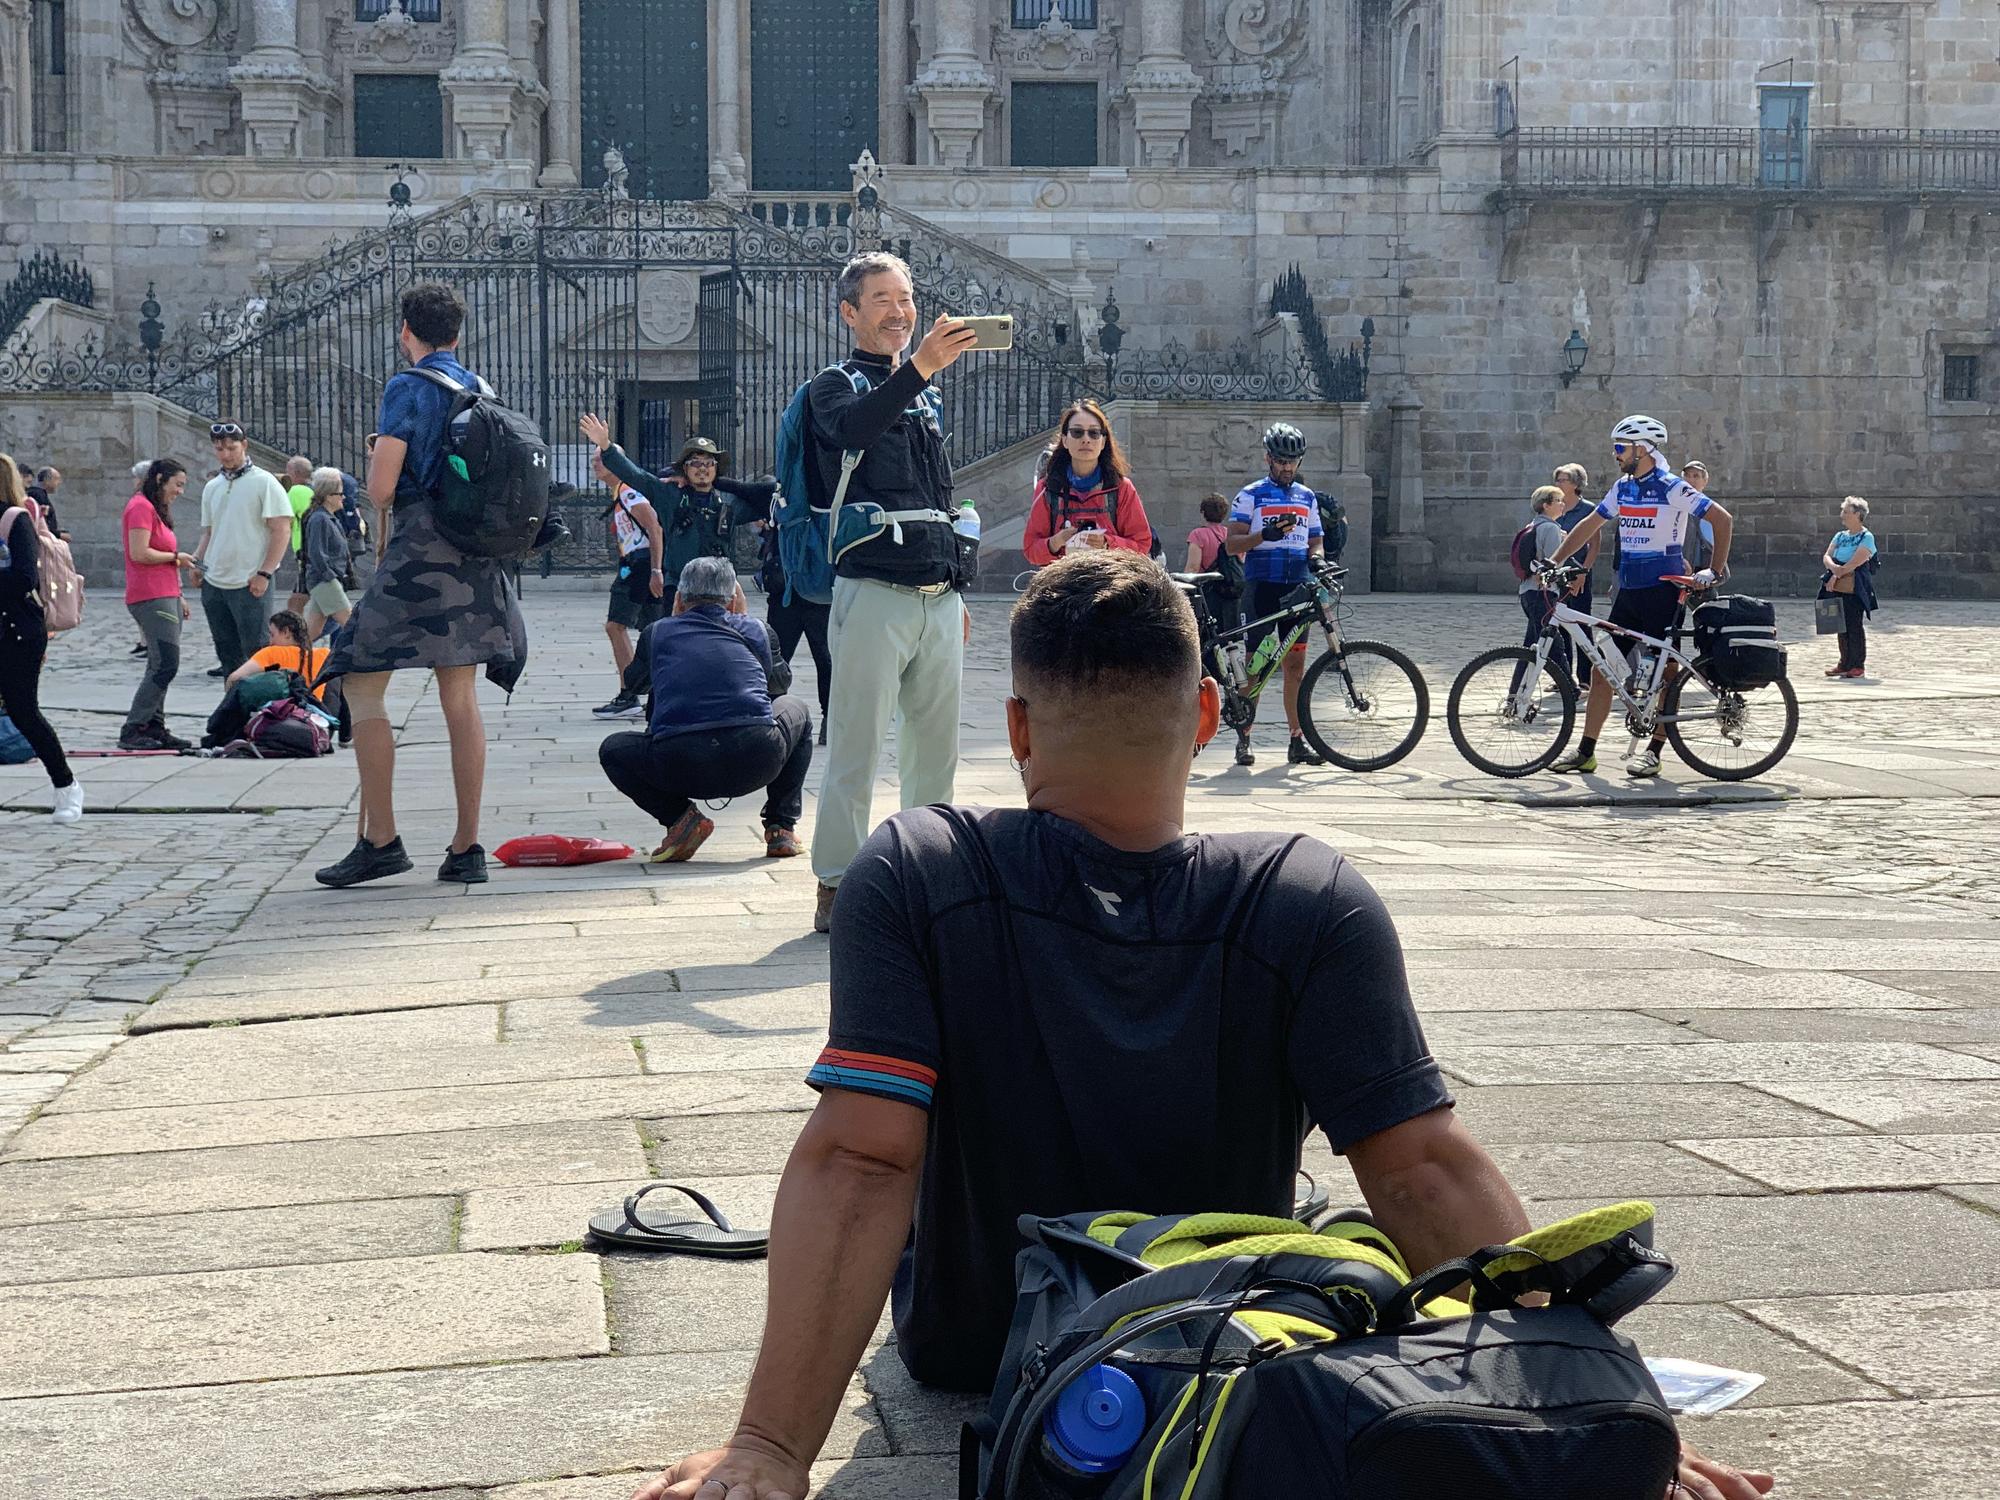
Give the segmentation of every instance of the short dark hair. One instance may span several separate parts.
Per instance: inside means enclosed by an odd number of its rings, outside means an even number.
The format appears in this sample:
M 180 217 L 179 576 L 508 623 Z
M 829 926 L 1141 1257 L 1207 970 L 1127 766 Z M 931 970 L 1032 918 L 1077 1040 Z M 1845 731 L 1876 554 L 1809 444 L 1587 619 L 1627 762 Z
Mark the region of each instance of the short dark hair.
M 401 318 L 416 339 L 433 348 L 443 348 L 455 342 L 460 334 L 466 311 L 465 304 L 453 288 L 442 283 L 424 282 L 413 285 L 403 292 L 400 303 Z
M 1095 549 L 1042 569 L 1014 608 L 1011 620 L 1012 661 L 1015 671 L 1034 685 L 1064 695 L 1114 696 L 1140 690 L 1191 690 L 1201 677 L 1198 628 L 1190 605 L 1180 588 L 1150 558 L 1124 550 Z
M 1200 504 L 1200 513 L 1204 520 L 1212 524 L 1225 521 L 1229 516 L 1231 509 L 1231 501 L 1227 496 L 1219 492 L 1213 492 L 1203 498 Z
M 879 273 L 894 272 L 901 274 L 907 282 L 914 286 L 914 279 L 907 263 L 899 257 L 888 252 L 876 251 L 856 255 L 844 265 L 837 282 L 838 301 L 858 307 L 862 288 L 868 278 Z

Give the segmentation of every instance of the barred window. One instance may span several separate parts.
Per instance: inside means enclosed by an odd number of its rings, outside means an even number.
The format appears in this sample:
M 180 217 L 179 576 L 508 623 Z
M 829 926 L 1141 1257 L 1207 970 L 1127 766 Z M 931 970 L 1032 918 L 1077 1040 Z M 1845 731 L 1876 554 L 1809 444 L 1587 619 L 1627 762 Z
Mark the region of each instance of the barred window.
M 1095 29 L 1098 24 L 1096 0 L 1012 0 L 1012 26 L 1016 29 L 1034 29 L 1043 24 L 1053 12 L 1075 29 Z
M 1981 356 L 1974 354 L 1946 354 L 1943 363 L 1943 398 L 1948 401 L 1974 402 L 1981 399 Z
M 403 7 L 413 20 L 420 22 L 439 22 L 441 18 L 441 0 L 404 0 Z M 357 21 L 371 22 L 379 19 L 390 11 L 393 0 L 356 0 L 355 17 Z

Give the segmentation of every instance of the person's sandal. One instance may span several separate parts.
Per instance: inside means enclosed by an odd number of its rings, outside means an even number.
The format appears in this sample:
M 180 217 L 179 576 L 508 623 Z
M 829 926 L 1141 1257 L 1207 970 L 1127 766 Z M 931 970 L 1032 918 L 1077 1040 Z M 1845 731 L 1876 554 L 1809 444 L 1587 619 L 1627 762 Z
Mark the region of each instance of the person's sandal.
M 764 831 L 767 858 L 788 858 L 798 856 L 802 851 L 794 830 L 767 824 Z

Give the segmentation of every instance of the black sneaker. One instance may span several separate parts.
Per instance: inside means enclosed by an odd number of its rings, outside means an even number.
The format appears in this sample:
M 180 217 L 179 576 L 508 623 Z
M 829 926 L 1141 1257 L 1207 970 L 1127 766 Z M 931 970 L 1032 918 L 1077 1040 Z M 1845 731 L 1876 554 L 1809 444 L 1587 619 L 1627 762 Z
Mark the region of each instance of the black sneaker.
M 436 878 L 442 882 L 454 882 L 468 885 L 488 882 L 489 878 L 483 846 L 475 843 L 462 853 L 454 852 L 448 848 Z
M 1300 764 L 1312 766 L 1324 765 L 1326 760 L 1314 751 L 1302 735 L 1293 735 L 1290 740 L 1287 758 L 1289 764 Z
M 606 703 L 591 710 L 593 717 L 607 719 L 639 716 L 641 709 L 638 699 L 634 696 L 622 693 Z
M 211 678 L 222 678 L 226 676 L 224 669 L 219 665 L 208 670 L 205 675 Z
M 143 641 L 133 647 L 129 654 L 134 657 L 144 657 L 149 655 L 149 647 Z
M 152 723 L 135 726 L 128 725 L 121 729 L 116 747 L 121 751 L 152 751 L 174 748 L 160 742 Z
M 407 872 L 414 867 L 398 836 L 386 845 L 377 847 L 359 839 L 353 850 L 338 863 L 315 871 L 315 880 L 326 887 L 339 888 Z
M 1246 732 L 1238 736 L 1235 750 L 1234 763 L 1238 766 L 1249 766 L 1255 763 L 1255 755 L 1251 748 L 1249 736 Z
M 191 742 L 170 732 L 161 719 L 155 718 L 149 726 L 152 735 L 162 748 L 184 751 L 194 748 Z

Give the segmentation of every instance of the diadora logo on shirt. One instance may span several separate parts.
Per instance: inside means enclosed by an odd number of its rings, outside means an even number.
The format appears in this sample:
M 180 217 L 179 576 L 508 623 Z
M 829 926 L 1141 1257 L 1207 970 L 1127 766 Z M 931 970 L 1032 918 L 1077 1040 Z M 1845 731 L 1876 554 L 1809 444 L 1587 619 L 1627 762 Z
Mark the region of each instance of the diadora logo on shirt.
M 1097 889 L 1086 884 L 1086 888 L 1100 903 L 1108 916 L 1116 918 L 1121 915 L 1119 908 L 1125 898 L 1120 894 Z

